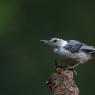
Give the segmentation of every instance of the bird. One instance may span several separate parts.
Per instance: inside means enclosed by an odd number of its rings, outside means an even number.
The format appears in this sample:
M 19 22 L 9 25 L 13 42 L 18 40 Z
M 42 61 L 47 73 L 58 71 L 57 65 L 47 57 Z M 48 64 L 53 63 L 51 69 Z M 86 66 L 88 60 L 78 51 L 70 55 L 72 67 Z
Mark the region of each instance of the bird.
M 55 37 L 49 40 L 39 40 L 41 41 L 48 45 L 53 53 L 57 56 L 60 61 L 61 59 L 62 64 L 66 64 L 63 66 L 65 66 L 72 69 L 76 67 L 80 64 L 83 64 L 87 62 L 95 57 L 95 47 L 93 46 L 91 46 L 89 45 L 76 40 L 64 40 L 60 38 Z

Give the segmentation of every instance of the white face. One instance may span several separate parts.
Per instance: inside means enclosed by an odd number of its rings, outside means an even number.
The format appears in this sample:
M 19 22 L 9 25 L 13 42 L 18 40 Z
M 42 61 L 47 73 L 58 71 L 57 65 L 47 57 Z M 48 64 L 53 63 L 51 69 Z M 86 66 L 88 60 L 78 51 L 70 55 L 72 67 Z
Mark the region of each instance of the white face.
M 53 46 L 60 46 L 65 47 L 63 46 L 67 45 L 67 41 L 57 38 L 52 38 L 49 42 L 50 45 Z

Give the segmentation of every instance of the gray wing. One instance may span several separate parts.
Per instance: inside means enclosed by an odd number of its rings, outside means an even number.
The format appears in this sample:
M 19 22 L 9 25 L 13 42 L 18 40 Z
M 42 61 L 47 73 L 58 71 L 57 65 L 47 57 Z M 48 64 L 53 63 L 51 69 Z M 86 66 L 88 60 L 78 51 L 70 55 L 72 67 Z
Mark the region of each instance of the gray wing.
M 65 49 L 69 50 L 71 53 L 78 52 L 79 52 L 80 49 L 83 45 L 84 44 L 80 42 L 75 40 L 69 40 L 67 46 L 66 44 Z

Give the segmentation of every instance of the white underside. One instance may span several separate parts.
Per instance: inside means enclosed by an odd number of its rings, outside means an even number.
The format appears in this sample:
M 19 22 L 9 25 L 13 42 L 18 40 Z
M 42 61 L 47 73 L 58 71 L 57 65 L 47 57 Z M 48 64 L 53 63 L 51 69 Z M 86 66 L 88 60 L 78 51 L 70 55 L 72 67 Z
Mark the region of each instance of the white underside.
M 57 54 L 60 59 L 64 62 L 70 62 L 68 63 L 78 62 L 79 63 L 81 61 L 85 62 L 84 63 L 88 61 L 90 58 L 91 60 L 91 55 L 84 52 L 74 53 L 69 52 L 69 51 L 62 47 L 63 48 L 56 48 L 52 51 L 56 54 Z

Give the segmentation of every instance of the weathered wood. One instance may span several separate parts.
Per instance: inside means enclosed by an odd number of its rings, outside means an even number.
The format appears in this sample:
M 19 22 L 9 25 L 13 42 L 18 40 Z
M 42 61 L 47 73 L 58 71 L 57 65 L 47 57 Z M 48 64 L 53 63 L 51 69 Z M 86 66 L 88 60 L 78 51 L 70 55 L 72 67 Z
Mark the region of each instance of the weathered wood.
M 57 66 L 55 70 L 51 76 L 49 78 L 47 83 L 53 94 L 54 95 L 79 95 L 79 90 L 74 80 L 74 77 L 73 72 L 74 74 L 73 70 L 67 70 L 65 69 L 61 66 Z

